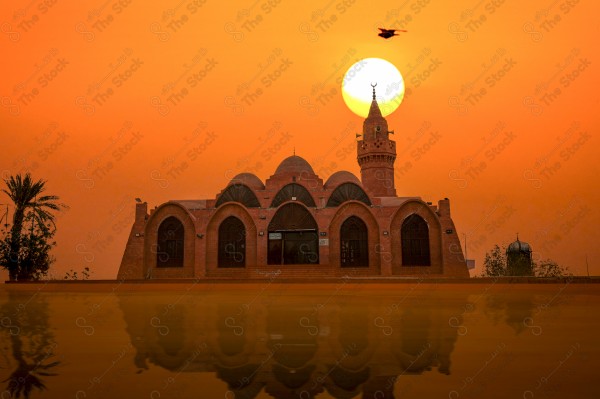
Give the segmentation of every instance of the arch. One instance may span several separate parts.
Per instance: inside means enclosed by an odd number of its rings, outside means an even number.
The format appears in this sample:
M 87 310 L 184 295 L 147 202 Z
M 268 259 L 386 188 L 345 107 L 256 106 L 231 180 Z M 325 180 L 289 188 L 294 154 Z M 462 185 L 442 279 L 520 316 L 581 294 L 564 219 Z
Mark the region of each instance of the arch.
M 369 263 L 368 252 L 368 232 L 366 224 L 358 216 L 349 216 L 342 224 L 340 230 L 340 267 L 368 267 Z
M 329 346 L 333 357 L 340 359 L 339 366 L 347 370 L 352 370 L 356 371 L 368 367 L 373 358 L 374 354 L 378 349 L 381 342 L 378 340 L 369 339 L 379 328 L 373 324 L 371 310 L 365 306 L 360 298 L 356 297 L 354 298 L 348 298 L 347 302 L 338 304 L 335 308 L 335 316 L 332 316 L 330 323 L 332 332 L 328 339 Z
M 400 205 L 391 218 L 389 227 L 391 242 L 391 252 L 392 274 L 399 275 L 411 275 L 426 274 L 431 276 L 444 274 L 444 247 L 442 244 L 442 227 L 440 219 L 435 211 L 427 204 L 419 198 L 412 198 L 406 200 Z M 413 214 L 417 215 L 424 220 L 428 228 L 429 250 L 429 255 L 430 261 L 429 265 L 406 265 L 402 256 L 402 227 L 407 218 Z
M 438 367 L 438 371 L 443 372 L 444 355 L 443 348 L 440 354 L 440 345 L 445 348 L 444 340 L 450 338 L 444 333 L 436 335 L 436 322 L 441 315 L 433 315 L 430 308 L 426 309 L 407 306 L 397 310 L 390 318 L 390 323 L 398 327 L 398 332 L 392 335 L 390 345 L 391 350 L 389 354 L 393 356 L 401 367 L 408 372 L 415 373 L 420 373 L 433 367 Z
M 303 186 L 299 184 L 295 183 L 289 183 L 280 189 L 274 198 L 271 204 L 271 208 L 275 208 L 279 206 L 283 203 L 291 200 L 298 201 L 302 203 L 308 207 L 316 207 L 315 201 L 307 189 Z
M 341 239 L 342 225 L 349 217 L 354 216 L 358 218 L 365 224 L 367 231 L 367 256 L 368 262 L 362 267 L 358 267 L 354 272 L 361 275 L 379 275 L 381 272 L 380 268 L 382 260 L 387 253 L 381 251 L 380 244 L 379 223 L 373 214 L 372 209 L 366 206 L 363 202 L 352 200 L 344 203 L 336 209 L 336 211 L 330 222 L 328 234 L 329 242 L 329 264 L 340 268 L 342 264 L 341 257 Z
M 429 229 L 424 219 L 420 216 L 413 213 L 406 218 L 402 223 L 401 232 L 402 266 L 431 266 L 430 252 Z
M 206 236 L 205 240 L 206 250 L 206 271 L 207 275 L 217 275 L 218 271 L 225 271 L 228 276 L 230 272 L 218 267 L 219 229 L 223 221 L 229 217 L 234 216 L 242 222 L 246 231 L 245 238 L 245 263 L 247 267 L 256 265 L 257 251 L 257 229 L 253 218 L 245 207 L 241 204 L 234 202 L 222 204 L 211 217 L 206 226 Z
M 318 225 L 309 211 L 304 207 L 297 203 L 286 203 L 279 208 L 268 225 L 268 249 L 267 264 L 319 264 L 319 257 Z
M 143 266 L 141 278 L 149 279 L 162 278 L 193 278 L 196 274 L 196 251 L 198 243 L 196 239 L 196 219 L 185 206 L 178 202 L 174 201 L 170 201 L 157 207 L 149 217 L 144 230 L 144 235 Z M 166 221 L 169 217 L 174 217 L 183 224 L 183 267 L 159 267 L 158 258 L 158 253 L 162 252 L 158 249 L 159 233 L 159 229 L 162 223 Z
M 234 216 L 229 216 L 220 223 L 218 233 L 218 267 L 225 268 L 245 267 L 246 251 L 246 230 L 242 221 Z
M 157 250 L 156 252 L 157 260 L 156 267 L 183 267 L 184 259 L 184 227 L 181 221 L 177 218 L 173 216 L 169 216 L 159 225 L 157 237 Z
M 298 369 L 293 368 L 291 370 L 275 362 L 272 366 L 273 375 L 275 379 L 286 387 L 292 390 L 298 390 L 309 382 L 313 373 L 316 369 L 316 365 L 310 364 Z
M 259 201 L 255 194 L 249 187 L 244 184 L 239 184 L 235 183 L 228 186 L 219 196 L 215 204 L 216 208 L 227 202 L 237 202 L 242 204 L 248 208 L 256 208 L 260 207 Z
M 356 200 L 362 202 L 368 206 L 370 206 L 371 202 L 368 196 L 362 188 L 356 184 L 347 182 L 349 183 L 343 183 L 336 187 L 330 196 L 327 202 L 326 207 L 336 207 L 347 201 L 352 200 Z

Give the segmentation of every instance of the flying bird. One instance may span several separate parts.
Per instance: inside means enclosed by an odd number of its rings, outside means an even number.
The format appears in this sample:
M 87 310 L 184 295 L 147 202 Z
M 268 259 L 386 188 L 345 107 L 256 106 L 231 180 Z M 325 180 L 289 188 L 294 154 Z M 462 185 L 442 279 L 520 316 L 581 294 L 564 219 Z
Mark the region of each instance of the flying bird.
M 407 30 L 391 29 L 378 28 L 381 32 L 377 35 L 379 36 L 385 38 L 383 39 L 388 39 L 394 36 L 395 36 L 399 35 L 395 32 L 407 32 Z

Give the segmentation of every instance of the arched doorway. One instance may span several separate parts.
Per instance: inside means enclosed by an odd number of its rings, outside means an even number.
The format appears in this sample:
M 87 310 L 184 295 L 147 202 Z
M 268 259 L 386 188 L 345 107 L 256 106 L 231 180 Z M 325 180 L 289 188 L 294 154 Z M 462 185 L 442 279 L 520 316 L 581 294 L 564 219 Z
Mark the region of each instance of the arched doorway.
M 369 262 L 368 253 L 368 237 L 367 226 L 361 219 L 356 216 L 351 216 L 342 223 L 340 230 L 340 263 L 341 267 L 368 267 Z
M 184 227 L 180 220 L 173 216 L 170 216 L 163 221 L 158 228 L 157 247 L 157 267 L 183 267 L 184 249 Z
M 218 267 L 228 268 L 235 267 L 245 267 L 246 249 L 246 231 L 243 222 L 234 216 L 229 216 L 220 224 L 218 234 Z
M 317 223 L 307 209 L 300 205 L 295 203 L 288 203 L 279 208 L 273 217 L 268 227 L 268 264 L 319 264 L 318 229 Z
M 427 224 L 423 218 L 416 214 L 412 214 L 404 220 L 401 229 L 402 266 L 427 266 L 431 265 L 430 257 L 429 238 L 429 229 Z

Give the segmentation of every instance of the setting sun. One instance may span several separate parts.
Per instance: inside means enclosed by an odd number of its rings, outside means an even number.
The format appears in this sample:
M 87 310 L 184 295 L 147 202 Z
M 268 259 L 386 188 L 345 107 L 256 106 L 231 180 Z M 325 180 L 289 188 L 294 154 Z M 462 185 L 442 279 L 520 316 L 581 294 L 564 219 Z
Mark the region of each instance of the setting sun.
M 385 60 L 378 58 L 367 58 L 354 63 L 345 73 L 342 85 L 342 93 L 344 101 L 350 110 L 361 117 L 366 117 L 372 100 L 372 96 L 371 87 L 375 86 L 377 99 L 379 105 L 383 116 L 387 116 L 396 110 L 402 101 L 404 96 L 404 79 L 396 67 L 391 63 Z

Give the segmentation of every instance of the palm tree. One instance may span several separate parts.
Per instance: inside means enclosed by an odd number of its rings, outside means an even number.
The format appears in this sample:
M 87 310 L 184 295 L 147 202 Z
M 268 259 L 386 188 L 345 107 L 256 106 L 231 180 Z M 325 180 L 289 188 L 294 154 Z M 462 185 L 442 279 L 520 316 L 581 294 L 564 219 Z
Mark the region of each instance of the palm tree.
M 9 340 L 3 335 L 10 335 L 10 341 L 13 357 L 16 362 L 16 368 L 3 382 L 7 382 L 7 386 L 0 397 L 5 397 L 4 392 L 8 393 L 7 397 L 18 398 L 22 396 L 26 399 L 30 397 L 32 390 L 37 389 L 41 391 L 47 389 L 43 378 L 51 376 L 56 376 L 55 367 L 59 365 L 60 361 L 54 359 L 57 346 L 52 330 L 49 324 L 49 308 L 47 300 L 42 296 L 37 296 L 35 301 L 28 302 L 27 309 L 20 308 L 27 298 L 25 294 L 9 292 L 8 299 L 0 308 L 0 313 L 10 326 L 0 331 L 3 341 L 8 345 Z
M 42 377 L 53 376 L 57 376 L 50 370 L 61 363 L 57 361 L 42 363 L 49 357 L 49 353 L 36 352 L 32 358 L 32 363 L 28 362 L 22 348 L 21 337 L 17 334 L 11 335 L 11 341 L 13 348 L 13 356 L 17 363 L 17 367 L 8 378 L 1 382 L 9 382 L 5 392 L 9 393 L 11 397 L 19 398 L 22 392 L 25 398 L 29 398 L 34 387 L 40 390 L 46 389 L 46 386 L 42 380 Z
M 30 174 L 26 173 L 24 178 L 19 174 L 10 177 L 4 180 L 8 189 L 1 190 L 7 194 L 14 204 L 13 224 L 11 229 L 8 265 L 9 273 L 9 280 L 14 281 L 19 276 L 30 278 L 28 271 L 24 273 L 20 270 L 21 266 L 19 259 L 22 241 L 21 236 L 24 221 L 26 216 L 26 212 L 30 212 L 32 219 L 32 226 L 35 221 L 43 233 L 53 232 L 56 228 L 55 223 L 55 218 L 51 211 L 58 211 L 62 209 L 67 209 L 66 205 L 54 202 L 60 199 L 58 196 L 50 195 L 41 196 L 45 189 L 46 180 L 33 181 Z

